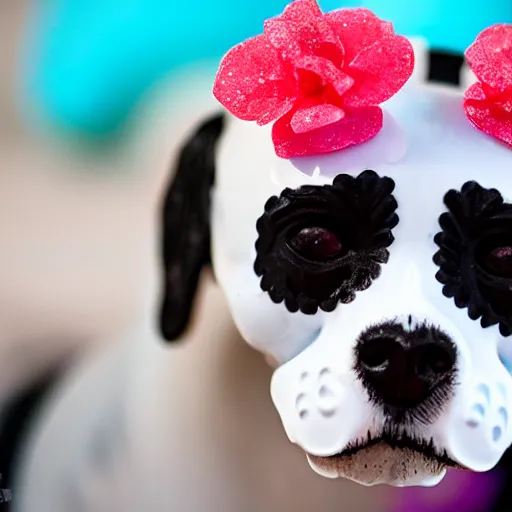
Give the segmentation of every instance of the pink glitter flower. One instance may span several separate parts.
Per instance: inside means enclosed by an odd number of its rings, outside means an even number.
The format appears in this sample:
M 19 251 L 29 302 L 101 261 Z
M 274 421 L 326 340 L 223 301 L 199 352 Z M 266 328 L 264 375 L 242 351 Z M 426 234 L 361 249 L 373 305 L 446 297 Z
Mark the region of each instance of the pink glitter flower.
M 508 145 L 512 146 L 512 25 L 498 24 L 486 29 L 480 33 L 473 44 L 466 50 L 466 57 L 469 65 L 479 81 L 469 87 L 465 93 L 463 105 L 467 116 L 470 121 L 476 128 Z
M 331 152 L 362 143 L 374 137 L 382 129 L 383 115 L 379 104 L 393 96 L 410 77 L 414 66 L 414 56 L 412 46 L 406 38 L 396 35 L 391 24 L 381 20 L 367 9 L 343 9 L 323 14 L 315 0 L 296 0 L 286 8 L 281 16 L 265 21 L 263 34 L 250 39 L 232 48 L 222 60 L 214 85 L 214 95 L 225 108 L 238 118 L 263 125 L 274 121 L 272 137 L 277 155 L 283 158 L 312 155 Z

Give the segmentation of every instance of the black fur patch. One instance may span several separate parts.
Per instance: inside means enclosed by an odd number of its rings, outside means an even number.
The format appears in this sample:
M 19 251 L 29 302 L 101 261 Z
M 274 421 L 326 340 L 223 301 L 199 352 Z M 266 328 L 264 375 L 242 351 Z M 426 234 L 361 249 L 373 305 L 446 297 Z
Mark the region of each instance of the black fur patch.
M 431 49 L 429 53 L 428 81 L 431 82 L 457 86 L 460 85 L 461 72 L 464 61 L 464 56 L 458 53 L 441 50 Z
M 11 509 L 12 500 L 16 500 L 16 489 L 13 489 L 15 475 L 19 462 L 19 458 L 28 439 L 29 431 L 33 426 L 39 411 L 53 389 L 59 374 L 53 374 L 18 394 L 5 405 L 2 412 L 0 424 L 0 511 L 6 511 Z

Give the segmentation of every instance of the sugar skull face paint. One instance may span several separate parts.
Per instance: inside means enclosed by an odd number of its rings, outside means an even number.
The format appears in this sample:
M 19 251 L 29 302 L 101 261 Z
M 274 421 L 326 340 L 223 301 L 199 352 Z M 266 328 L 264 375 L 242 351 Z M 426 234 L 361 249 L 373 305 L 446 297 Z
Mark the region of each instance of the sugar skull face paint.
M 480 471 L 493 467 L 512 440 L 511 415 L 512 379 L 500 359 L 501 350 L 510 340 L 495 321 L 482 324 L 471 318 L 461 304 L 446 296 L 439 278 L 439 265 L 458 276 L 461 257 L 439 233 L 454 206 L 444 199 L 473 179 L 487 189 L 496 189 L 505 198 L 512 198 L 512 182 L 506 171 L 512 163 L 510 150 L 477 132 L 465 119 L 459 92 L 432 86 L 407 89 L 387 104 L 387 111 L 406 133 L 406 150 L 398 161 L 378 150 L 378 138 L 387 136 L 385 124 L 372 149 L 371 143 L 336 153 L 295 161 L 279 159 L 265 130 L 230 118 L 219 145 L 212 214 L 213 262 L 217 279 L 226 292 L 233 316 L 244 338 L 253 346 L 281 362 L 272 379 L 272 395 L 289 438 L 303 448 L 315 470 L 327 476 L 347 476 L 363 483 L 433 484 L 443 476 L 446 467 L 459 466 Z M 330 187 L 349 176 L 357 183 L 366 169 L 373 169 L 372 180 L 390 180 L 375 201 L 368 185 L 366 198 L 382 216 L 370 215 L 360 201 L 351 211 L 350 197 L 333 199 L 332 205 L 317 190 L 332 192 Z M 352 228 L 376 253 L 347 256 L 353 248 Z M 512 226 L 495 218 L 501 248 L 512 234 Z M 493 266 L 506 264 L 503 251 L 489 254 Z M 347 287 L 347 276 L 365 286 Z M 302 166 L 315 169 L 311 176 L 301 172 Z M 477 203 L 467 203 L 465 212 L 478 208 Z M 257 220 L 268 215 L 271 227 Z M 506 306 L 498 296 L 495 310 Z M 350 271 L 344 275 L 343 257 Z M 334 215 L 322 217 L 327 210 Z
M 208 260 L 208 229 L 210 233 L 212 262 L 217 281 L 224 291 L 235 322 L 246 341 L 278 363 L 271 382 L 271 395 L 290 441 L 301 447 L 314 470 L 328 478 L 346 477 L 363 484 L 435 485 L 450 467 L 484 471 L 494 467 L 512 441 L 512 378 L 503 361 L 510 360 L 512 228 L 509 211 L 512 200 L 512 151 L 500 138 L 483 134 L 469 122 L 462 91 L 415 81 L 382 104 L 382 125 L 361 140 L 351 135 L 353 124 L 330 119 L 331 106 L 315 119 L 315 109 L 302 111 L 301 99 L 283 103 L 282 88 L 276 98 L 258 97 L 280 123 L 278 141 L 273 127 L 247 123 L 249 118 L 264 124 L 242 92 L 237 97 L 235 118 L 227 114 L 222 130 L 202 127 L 184 150 L 178 176 L 184 176 L 202 162 L 208 170 L 205 180 L 175 185 L 169 196 L 168 219 L 179 219 L 183 230 L 200 218 L 189 213 L 199 204 L 202 217 L 209 208 L 209 226 L 200 223 L 201 237 L 178 237 L 165 262 L 168 277 L 166 297 L 180 297 L 179 267 L 197 280 L 199 264 Z M 306 129 L 304 123 L 286 140 L 283 123 L 295 124 L 282 112 L 287 107 L 324 125 Z M 341 94 L 334 98 L 340 119 L 357 119 L 364 131 L 364 111 L 354 111 Z M 164 319 L 172 317 L 171 301 L 163 312 Z M 334 123 L 343 132 L 330 139 Z M 392 28 L 372 22 L 384 34 Z M 207 155 L 193 157 L 203 145 Z M 319 128 L 327 139 L 319 145 Z M 186 259 L 189 250 L 203 253 Z M 264 81 L 264 94 L 274 90 Z M 321 51 L 305 45 L 300 51 Z M 356 15 L 370 20 L 367 10 Z

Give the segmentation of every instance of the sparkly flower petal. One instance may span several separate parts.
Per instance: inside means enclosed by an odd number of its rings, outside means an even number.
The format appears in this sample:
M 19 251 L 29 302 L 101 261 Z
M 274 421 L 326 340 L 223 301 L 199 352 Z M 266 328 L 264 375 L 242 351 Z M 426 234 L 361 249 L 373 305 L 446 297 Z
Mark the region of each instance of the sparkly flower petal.
M 481 83 L 480 82 L 476 82 L 469 87 L 465 92 L 464 97 L 464 101 L 475 100 L 473 101 L 482 102 L 486 100 L 486 96 Z
M 475 41 L 466 51 L 466 58 L 471 69 L 480 81 L 486 85 L 486 88 L 491 89 L 486 94 L 500 94 L 508 90 L 512 96 L 512 25 L 499 24 L 486 29 L 477 37 Z
M 293 114 L 289 113 L 275 122 L 272 129 L 272 137 L 277 155 L 282 158 L 288 158 L 325 154 L 363 143 L 373 138 L 382 129 L 383 117 L 382 110 L 378 107 L 359 108 L 356 112 L 347 113 L 345 117 L 339 121 L 321 128 L 303 133 L 295 133 L 291 125 Z
M 260 124 L 266 124 L 280 117 L 290 110 L 296 98 L 297 92 L 295 84 L 283 67 L 276 51 L 266 40 L 264 36 L 257 36 L 231 49 L 223 59 L 216 77 L 213 92 L 218 101 L 229 111 L 238 118 L 249 121 L 256 121 Z
M 315 0 L 295 0 L 286 7 L 280 17 L 284 20 L 304 24 L 308 24 L 312 22 L 312 20 L 322 19 L 324 15 L 319 6 Z
M 404 37 L 395 35 L 386 37 L 363 49 L 350 64 L 348 70 L 355 80 L 355 85 L 344 98 L 344 104 L 350 108 L 357 108 L 365 106 L 377 105 L 387 100 L 399 91 L 411 76 L 414 66 L 414 53 L 410 41 Z
M 322 104 L 314 106 L 308 107 L 298 110 L 294 113 L 290 123 L 293 131 L 297 134 L 304 133 L 309 131 L 318 129 L 341 120 L 345 115 L 344 111 L 333 105 Z
M 341 9 L 333 11 L 324 15 L 325 21 L 329 23 L 342 43 L 345 53 L 345 62 L 348 66 L 356 57 L 360 51 L 372 45 L 383 38 L 394 35 L 393 27 L 391 23 L 382 20 L 366 8 L 351 8 L 349 9 Z
M 336 93 L 341 97 L 353 86 L 354 82 L 353 78 L 344 73 L 333 64 L 332 61 L 320 57 L 312 56 L 306 56 L 297 60 L 295 64 L 296 68 L 299 69 L 311 72 L 321 78 L 321 82 L 324 87 L 327 84 L 331 85 Z
M 267 20 L 264 24 L 264 33 L 270 43 L 279 51 L 282 58 L 292 63 L 297 59 L 305 55 L 317 55 L 332 60 L 337 66 L 341 66 L 343 62 L 343 48 L 334 31 L 324 19 L 324 16 L 315 0 L 296 0 L 288 5 L 281 16 Z
M 467 117 L 474 126 L 483 132 L 494 137 L 507 145 L 512 146 L 512 25 L 499 24 L 484 30 L 466 52 L 466 56 L 469 64 L 479 81 L 468 88 L 464 96 L 464 109 Z
M 512 110 L 506 109 L 487 98 L 482 84 L 477 82 L 470 87 L 465 93 L 463 106 L 467 117 L 474 126 L 483 132 L 496 138 L 506 144 L 512 147 Z

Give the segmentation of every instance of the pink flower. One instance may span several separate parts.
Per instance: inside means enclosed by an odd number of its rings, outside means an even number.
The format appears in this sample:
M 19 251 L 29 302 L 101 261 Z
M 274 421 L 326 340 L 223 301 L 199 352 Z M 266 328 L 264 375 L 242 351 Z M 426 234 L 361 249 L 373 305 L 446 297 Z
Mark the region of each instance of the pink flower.
M 213 92 L 221 104 L 236 117 L 263 125 L 274 121 L 272 137 L 277 155 L 283 158 L 327 153 L 365 142 L 374 137 L 382 127 L 383 114 L 379 104 L 389 99 L 404 85 L 413 71 L 414 57 L 412 46 L 406 38 L 396 35 L 391 24 L 380 19 L 367 9 L 343 9 L 323 14 L 315 0 L 296 0 L 286 8 L 281 16 L 267 20 L 264 25 L 264 34 L 250 39 L 232 48 L 223 59 L 216 77 Z
M 463 105 L 468 118 L 473 125 L 483 132 L 496 138 L 506 144 L 512 146 L 512 25 L 499 24 L 488 28 L 481 32 L 474 42 L 466 51 L 466 58 L 470 67 L 479 81 L 469 87 L 465 93 Z

